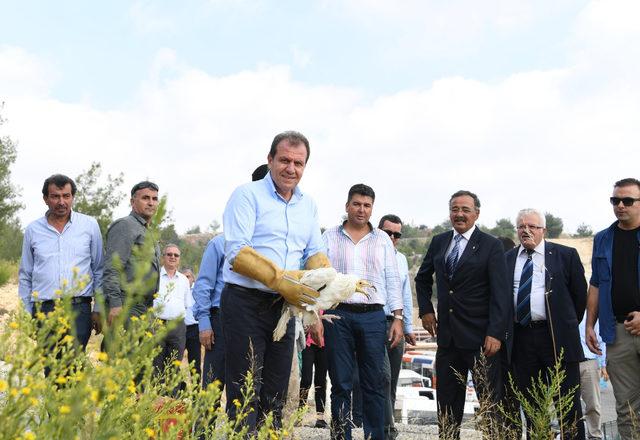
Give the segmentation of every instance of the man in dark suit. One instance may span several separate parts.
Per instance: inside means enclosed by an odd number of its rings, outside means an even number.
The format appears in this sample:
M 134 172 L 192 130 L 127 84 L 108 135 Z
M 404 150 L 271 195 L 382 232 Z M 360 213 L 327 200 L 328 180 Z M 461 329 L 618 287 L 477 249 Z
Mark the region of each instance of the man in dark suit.
M 587 286 L 583 267 L 578 254 L 574 248 L 548 242 L 543 239 L 546 231 L 545 216 L 532 208 L 519 211 L 516 221 L 520 245 L 506 253 L 507 264 L 513 295 L 514 324 L 513 338 L 507 342 L 514 345 L 512 356 L 518 387 L 527 399 L 531 399 L 530 391 L 531 381 L 540 375 L 550 382 L 550 374 L 559 358 L 566 375 L 559 392 L 564 396 L 569 390 L 580 385 L 579 363 L 584 357 L 580 340 L 579 325 L 585 311 Z M 580 391 L 578 387 L 573 396 L 572 405 L 560 424 L 563 438 L 585 439 L 584 426 L 581 420 Z
M 479 395 L 497 401 L 501 395 L 500 360 L 496 355 L 505 341 L 509 318 L 511 314 L 511 299 L 502 244 L 499 240 L 479 230 L 475 225 L 480 213 L 480 201 L 476 195 L 468 191 L 459 191 L 451 196 L 449 203 L 450 219 L 454 230 L 437 235 L 432 240 L 426 255 L 415 279 L 419 311 L 423 326 L 433 336 L 437 335 L 438 348 L 436 355 L 437 393 L 439 423 L 442 436 L 444 423 L 449 426 L 446 433 L 459 435 L 459 426 L 462 420 L 466 393 L 466 379 L 470 369 Z M 437 287 L 438 312 L 437 320 L 431 298 L 434 273 Z M 486 358 L 486 372 L 474 371 L 474 366 L 482 353 Z

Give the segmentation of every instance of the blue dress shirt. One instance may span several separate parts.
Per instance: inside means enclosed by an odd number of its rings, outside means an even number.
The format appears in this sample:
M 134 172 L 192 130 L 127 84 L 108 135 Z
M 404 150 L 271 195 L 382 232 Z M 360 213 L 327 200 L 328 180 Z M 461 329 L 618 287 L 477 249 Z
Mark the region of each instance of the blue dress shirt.
M 224 270 L 224 278 L 225 282 L 262 290 L 269 291 L 263 284 L 233 272 L 229 263 L 242 247 L 249 246 L 275 263 L 278 267 L 289 270 L 297 270 L 304 265 L 309 257 L 319 252 L 324 252 L 324 246 L 321 236 L 316 204 L 308 195 L 304 195 L 297 186 L 294 191 L 288 203 L 277 191 L 269 172 L 264 179 L 242 185 L 233 192 L 226 206 L 223 217 L 226 260 Z
M 408 263 L 405 255 L 396 250 L 396 257 L 398 264 L 398 268 L 400 276 L 400 280 L 402 289 L 403 311 L 403 326 L 404 334 L 409 334 L 413 332 L 413 328 L 412 324 L 413 320 L 413 299 L 408 271 Z M 385 313 L 390 316 L 391 312 L 385 304 Z
M 46 215 L 28 225 L 24 234 L 19 275 L 19 295 L 27 312 L 31 313 L 34 301 L 44 301 L 56 298 L 55 291 L 62 288 L 66 281 L 70 289 L 73 278 L 73 267 L 77 268 L 78 279 L 86 274 L 90 275 L 86 286 L 75 296 L 93 296 L 96 289 L 100 288 L 102 280 L 103 263 L 102 237 L 97 221 L 92 217 L 72 211 L 69 220 L 61 233 L 48 223 Z M 38 292 L 37 299 L 33 295 L 34 290 Z
M 193 307 L 193 313 L 198 323 L 200 331 L 211 330 L 210 313 L 210 309 L 214 307 L 219 307 L 221 293 L 224 285 L 224 281 L 222 275 L 222 271 L 225 259 L 224 254 L 224 235 L 220 234 L 209 241 L 205 249 L 200 265 L 198 276 L 192 291 L 195 303 Z

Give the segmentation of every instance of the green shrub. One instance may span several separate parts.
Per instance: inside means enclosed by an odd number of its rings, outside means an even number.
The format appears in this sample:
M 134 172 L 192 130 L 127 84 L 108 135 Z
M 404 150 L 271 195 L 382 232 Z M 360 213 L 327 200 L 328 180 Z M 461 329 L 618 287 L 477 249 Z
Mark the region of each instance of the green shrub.
M 0 287 L 8 283 L 9 281 L 17 279 L 18 267 L 17 263 L 12 262 L 4 260 L 0 260 Z

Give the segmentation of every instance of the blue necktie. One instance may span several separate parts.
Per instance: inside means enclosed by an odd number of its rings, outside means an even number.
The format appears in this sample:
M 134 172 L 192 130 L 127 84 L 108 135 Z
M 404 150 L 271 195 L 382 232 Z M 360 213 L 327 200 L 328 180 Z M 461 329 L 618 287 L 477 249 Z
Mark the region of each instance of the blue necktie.
M 520 279 L 520 283 L 518 289 L 517 299 L 516 316 L 517 322 L 524 326 L 529 324 L 531 317 L 530 299 L 533 273 L 532 249 L 526 249 L 527 255 L 527 259 L 523 267 Z
M 447 272 L 449 279 L 451 279 L 456 268 L 460 246 L 460 242 L 463 236 L 459 234 L 454 237 L 455 243 L 451 251 L 447 257 L 446 262 L 446 266 Z

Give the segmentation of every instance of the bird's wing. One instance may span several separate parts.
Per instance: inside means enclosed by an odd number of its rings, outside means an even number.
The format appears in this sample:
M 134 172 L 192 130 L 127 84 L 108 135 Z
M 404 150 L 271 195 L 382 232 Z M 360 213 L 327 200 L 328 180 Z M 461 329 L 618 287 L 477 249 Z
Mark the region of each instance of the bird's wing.
M 331 283 L 327 285 L 327 287 L 320 292 L 320 296 L 317 301 L 316 305 L 318 310 L 324 310 L 332 308 L 339 303 L 351 297 L 355 292 L 355 286 L 359 279 L 356 275 L 347 275 L 338 273 Z
M 324 286 L 328 285 L 338 274 L 336 270 L 332 268 L 319 268 L 315 269 L 306 271 L 300 279 L 300 282 L 316 290 L 320 289 Z

